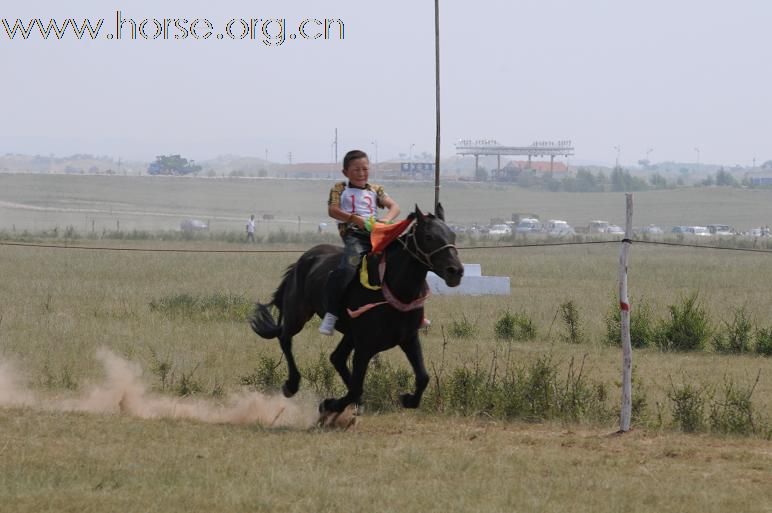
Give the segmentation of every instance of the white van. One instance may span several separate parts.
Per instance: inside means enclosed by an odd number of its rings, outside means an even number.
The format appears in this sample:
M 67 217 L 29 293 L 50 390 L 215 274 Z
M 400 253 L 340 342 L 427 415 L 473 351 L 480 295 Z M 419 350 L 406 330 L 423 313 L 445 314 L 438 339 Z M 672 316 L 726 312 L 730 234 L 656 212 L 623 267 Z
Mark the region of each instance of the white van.
M 554 236 L 558 236 L 575 235 L 575 231 L 566 221 L 562 220 L 548 220 L 544 226 L 544 231 L 550 235 Z
M 520 221 L 515 229 L 516 233 L 537 233 L 541 231 L 542 227 L 541 223 L 538 219 L 532 218 L 525 218 Z
M 588 230 L 587 228 L 588 233 L 607 233 L 610 224 L 608 221 L 598 220 L 592 220 L 588 225 Z

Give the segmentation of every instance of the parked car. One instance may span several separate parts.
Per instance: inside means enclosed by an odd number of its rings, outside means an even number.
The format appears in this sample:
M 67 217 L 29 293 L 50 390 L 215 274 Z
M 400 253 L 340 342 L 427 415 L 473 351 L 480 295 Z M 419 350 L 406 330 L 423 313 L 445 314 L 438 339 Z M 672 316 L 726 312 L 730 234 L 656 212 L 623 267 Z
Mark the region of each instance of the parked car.
M 548 220 L 544 225 L 544 231 L 548 234 L 552 236 L 568 236 L 575 235 L 575 231 L 566 221 L 562 220 Z
M 610 223 L 608 221 L 598 220 L 593 220 L 588 224 L 587 233 L 606 233 Z
M 196 219 L 185 219 L 180 223 L 180 227 L 181 231 L 190 232 L 195 231 L 199 231 L 208 230 L 210 226 L 206 222 Z
M 488 232 L 489 235 L 511 235 L 511 229 L 509 225 L 505 224 L 496 224 L 491 226 Z
M 660 235 L 664 234 L 664 230 L 660 227 L 656 225 L 652 224 L 651 224 L 647 226 L 646 226 L 641 229 L 641 233 L 651 235 Z
M 532 218 L 525 218 L 520 220 L 515 229 L 516 233 L 537 233 L 541 231 L 542 227 L 541 223 L 538 219 Z
M 687 232 L 687 226 L 673 226 L 671 233 L 676 234 L 686 234 Z
M 708 224 L 707 228 L 711 235 L 722 236 L 730 236 L 735 234 L 735 230 L 731 226 L 723 224 Z
M 616 235 L 623 235 L 625 234 L 625 230 L 619 226 L 617 225 L 609 224 L 607 228 L 606 229 L 606 233 Z
M 752 228 L 748 233 L 749 236 L 756 237 L 769 237 L 772 233 L 770 230 L 769 226 L 763 226 L 765 227 Z
M 710 236 L 711 234 L 706 227 L 702 226 L 686 226 L 686 233 L 690 235 L 700 236 L 702 237 L 706 236 Z

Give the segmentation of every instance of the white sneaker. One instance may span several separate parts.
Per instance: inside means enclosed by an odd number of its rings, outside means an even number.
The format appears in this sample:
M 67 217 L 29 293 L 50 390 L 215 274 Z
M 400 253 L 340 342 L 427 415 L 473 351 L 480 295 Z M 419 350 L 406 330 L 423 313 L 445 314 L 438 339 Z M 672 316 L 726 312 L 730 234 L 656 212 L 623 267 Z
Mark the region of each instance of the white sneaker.
M 326 313 L 323 319 L 319 328 L 319 333 L 328 336 L 333 336 L 335 329 L 335 325 L 338 318 L 334 315 L 330 313 Z

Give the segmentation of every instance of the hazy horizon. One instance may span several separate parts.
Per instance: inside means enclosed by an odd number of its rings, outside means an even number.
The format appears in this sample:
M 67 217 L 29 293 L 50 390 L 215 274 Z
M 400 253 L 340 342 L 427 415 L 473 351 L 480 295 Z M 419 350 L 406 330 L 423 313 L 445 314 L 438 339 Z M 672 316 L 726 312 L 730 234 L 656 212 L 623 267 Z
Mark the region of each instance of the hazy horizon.
M 0 11 L 0 58 L 5 72 L 0 91 L 6 100 L 0 124 L 0 153 L 65 154 L 86 153 L 146 162 L 161 154 L 179 153 L 198 162 L 229 154 L 265 158 L 273 162 L 314 162 L 332 162 L 334 131 L 338 128 L 338 158 L 354 146 L 368 151 L 375 160 L 435 151 L 434 3 L 398 1 L 379 5 L 352 1 L 272 3 L 259 6 L 243 0 L 219 3 L 168 1 L 161 7 L 146 0 L 108 7 L 95 0 L 68 3 L 9 0 Z M 605 0 L 577 3 L 564 0 L 527 1 L 510 5 L 484 0 L 472 6 L 440 1 L 442 158 L 452 157 L 458 139 L 494 139 L 504 145 L 528 145 L 537 140 L 572 140 L 576 150 L 572 162 L 633 165 L 639 160 L 690 162 L 746 167 L 772 159 L 768 136 L 772 128 L 772 101 L 766 91 L 772 50 L 763 37 L 772 6 L 760 0 L 740 0 L 728 8 L 724 2 L 688 0 L 627 5 Z M 344 38 L 288 39 L 278 45 L 278 21 L 268 26 L 269 45 L 260 40 L 217 38 L 228 19 L 286 19 L 285 37 L 294 32 L 303 20 L 340 20 Z M 126 29 L 121 40 L 107 39 L 115 29 L 118 10 L 124 20 L 150 20 L 177 19 L 207 19 L 214 25 L 211 38 L 130 39 Z M 11 40 L 7 31 L 18 20 L 106 20 L 97 40 L 78 40 L 71 31 L 61 40 L 44 40 L 38 32 Z M 316 33 L 316 23 L 309 24 L 308 33 Z

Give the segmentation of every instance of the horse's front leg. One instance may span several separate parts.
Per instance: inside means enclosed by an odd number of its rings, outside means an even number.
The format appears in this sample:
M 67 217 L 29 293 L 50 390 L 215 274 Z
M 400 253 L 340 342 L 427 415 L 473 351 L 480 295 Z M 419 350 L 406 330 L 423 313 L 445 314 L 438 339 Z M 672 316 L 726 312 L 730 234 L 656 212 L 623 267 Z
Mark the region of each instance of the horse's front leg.
M 430 380 L 429 376 L 426 370 L 418 333 L 417 332 L 405 343 L 400 345 L 408 360 L 415 374 L 415 391 L 413 394 L 405 393 L 400 396 L 402 406 L 406 408 L 418 408 L 423 394 Z
M 350 335 L 345 334 L 336 348 L 330 356 L 330 360 L 335 369 L 336 369 L 347 388 L 350 386 L 351 378 L 351 374 L 347 366 L 347 359 L 353 350 L 353 346 Z
M 357 404 L 361 401 L 361 397 L 363 390 L 363 385 L 369 362 L 373 355 L 372 352 L 366 349 L 358 349 L 354 351 L 351 377 L 347 386 L 348 390 L 346 395 L 338 399 L 326 399 L 321 403 L 319 408 L 320 412 L 342 412 L 348 405 L 353 403 Z

